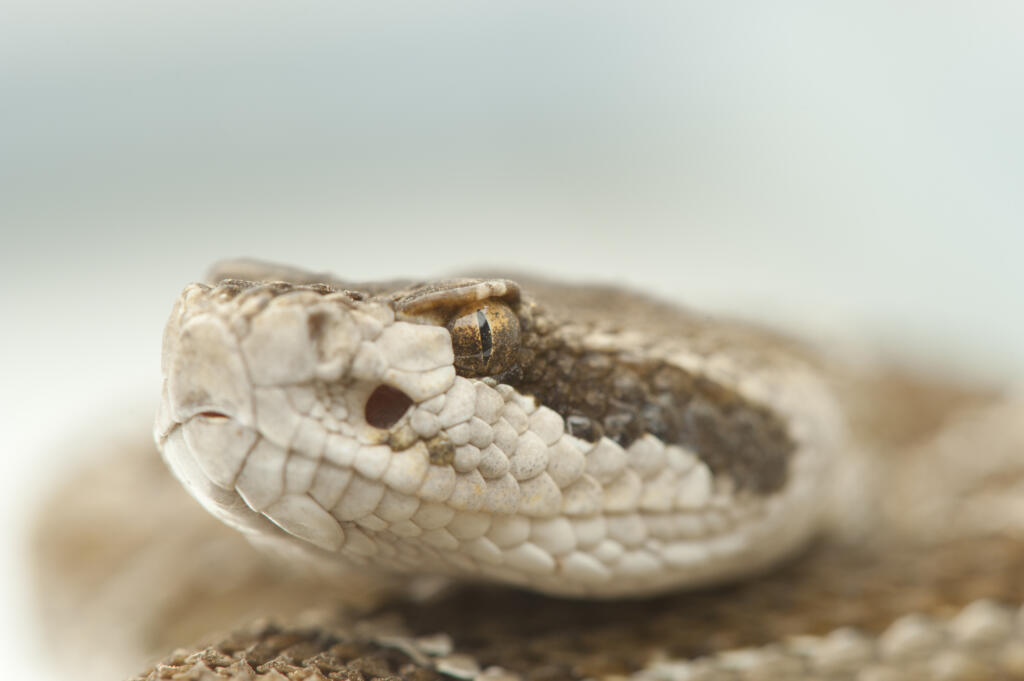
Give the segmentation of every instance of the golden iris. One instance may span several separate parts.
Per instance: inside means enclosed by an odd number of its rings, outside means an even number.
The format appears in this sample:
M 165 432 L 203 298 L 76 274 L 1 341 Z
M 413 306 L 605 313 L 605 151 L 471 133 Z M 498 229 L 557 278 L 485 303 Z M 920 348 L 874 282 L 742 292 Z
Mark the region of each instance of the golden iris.
M 500 301 L 488 300 L 463 309 L 448 322 L 447 326 L 452 338 L 455 368 L 459 374 L 468 377 L 491 376 L 500 374 L 511 366 L 518 351 L 520 339 L 520 326 L 518 318 L 508 305 Z

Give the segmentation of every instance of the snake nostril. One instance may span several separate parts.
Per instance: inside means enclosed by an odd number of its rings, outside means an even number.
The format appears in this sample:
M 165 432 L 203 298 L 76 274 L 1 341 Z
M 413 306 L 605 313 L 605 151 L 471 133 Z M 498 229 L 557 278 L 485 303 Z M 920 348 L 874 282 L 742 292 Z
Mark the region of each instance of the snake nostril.
M 364 412 L 367 423 L 376 428 L 385 429 L 389 428 L 393 425 L 402 417 L 412 404 L 412 400 L 403 392 L 393 387 L 386 385 L 379 385 L 370 395 L 366 402 Z

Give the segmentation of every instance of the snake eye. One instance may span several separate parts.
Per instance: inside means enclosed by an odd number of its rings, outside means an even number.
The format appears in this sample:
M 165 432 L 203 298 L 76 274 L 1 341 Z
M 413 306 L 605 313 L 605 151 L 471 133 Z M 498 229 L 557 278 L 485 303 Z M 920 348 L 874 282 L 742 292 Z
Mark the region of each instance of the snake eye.
M 467 377 L 490 376 L 503 372 L 511 365 L 517 354 L 520 338 L 519 320 L 508 305 L 499 301 L 489 300 L 464 309 L 449 321 L 447 326 L 452 338 L 455 366 L 458 373 Z

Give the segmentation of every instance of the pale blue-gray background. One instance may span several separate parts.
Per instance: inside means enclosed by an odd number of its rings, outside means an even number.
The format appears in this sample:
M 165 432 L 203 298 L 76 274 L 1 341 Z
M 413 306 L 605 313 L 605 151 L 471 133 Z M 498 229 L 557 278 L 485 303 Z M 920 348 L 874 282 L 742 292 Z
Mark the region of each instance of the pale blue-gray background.
M 148 6 L 123 0 L 45 3 L 0 1 L 0 221 L 5 291 L 2 300 L 3 515 L 8 542 L 3 565 L 4 641 L 16 647 L 31 645 L 23 549 L 27 508 L 64 463 L 68 435 L 98 420 L 146 418 L 157 389 L 159 328 L 178 289 L 218 257 L 245 255 L 284 260 L 357 278 L 434 274 L 482 264 L 625 282 L 690 304 L 759 316 L 823 341 L 874 347 L 909 361 L 997 380 L 1024 376 L 1021 256 L 1024 244 L 1024 6 L 1017 2 L 523 3 L 356 4 L 189 1 Z

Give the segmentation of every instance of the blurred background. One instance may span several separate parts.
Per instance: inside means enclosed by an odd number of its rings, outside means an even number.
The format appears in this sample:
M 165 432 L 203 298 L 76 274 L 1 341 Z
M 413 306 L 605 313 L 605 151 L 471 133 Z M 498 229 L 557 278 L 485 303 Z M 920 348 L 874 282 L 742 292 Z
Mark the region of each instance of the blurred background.
M 30 515 L 75 457 L 78 438 L 148 426 L 158 389 L 160 329 L 178 290 L 220 257 L 244 256 L 280 260 L 357 279 L 439 274 L 482 265 L 629 284 L 690 305 L 759 318 L 816 339 L 998 383 L 1024 378 L 1024 273 L 1024 5 L 1017 2 L 845 2 L 486 3 L 182 2 L 156 4 L 109 0 L 87 3 L 0 1 L 0 251 L 5 283 L 0 340 L 3 474 L 0 641 L 11 649 L 4 657 L 6 678 L 49 679 L 38 642 L 25 556 Z

